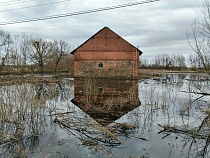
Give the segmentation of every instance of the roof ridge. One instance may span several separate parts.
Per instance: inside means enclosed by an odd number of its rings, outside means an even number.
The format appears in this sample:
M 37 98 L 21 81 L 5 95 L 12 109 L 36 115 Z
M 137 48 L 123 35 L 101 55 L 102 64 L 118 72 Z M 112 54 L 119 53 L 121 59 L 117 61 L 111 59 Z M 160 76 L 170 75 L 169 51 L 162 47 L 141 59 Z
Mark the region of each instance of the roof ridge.
M 122 38 L 122 39 L 133 47 L 137 49 L 140 53 L 141 56 L 142 53 L 143 52 L 136 47 L 127 41 L 115 32 L 113 30 L 106 26 L 103 27 L 103 28 L 98 31 L 85 41 L 70 53 L 73 54 L 74 54 L 75 51 L 87 42 L 91 39 L 95 37 L 94 36 L 98 34 L 100 32 L 105 29 L 108 29 L 119 37 Z

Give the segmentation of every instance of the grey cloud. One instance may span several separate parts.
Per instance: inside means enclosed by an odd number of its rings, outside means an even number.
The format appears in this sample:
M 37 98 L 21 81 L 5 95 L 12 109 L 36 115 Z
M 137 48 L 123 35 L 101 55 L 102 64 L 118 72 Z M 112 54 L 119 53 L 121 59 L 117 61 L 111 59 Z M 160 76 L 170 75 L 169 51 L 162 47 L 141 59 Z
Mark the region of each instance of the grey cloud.
M 202 6 L 203 2 L 202 4 L 203 1 L 199 0 L 189 0 L 191 1 L 185 0 L 165 0 L 159 8 L 160 9 L 166 10 L 181 9 L 185 8 L 194 9 L 199 7 Z
M 4 26 L 0 28 L 15 33 L 15 32 L 20 34 L 24 32 L 28 35 L 54 40 L 55 39 L 60 39 L 68 41 L 71 46 L 78 46 L 99 30 L 105 26 L 107 26 L 131 43 L 136 46 L 140 46 L 140 48 L 144 53 L 143 57 L 150 57 L 156 53 L 166 52 L 191 52 L 186 37 L 186 33 L 190 28 L 191 23 L 198 14 L 203 0 L 194 0 L 190 1 L 182 0 L 160 0 L 159 2 L 151 3 L 142 5 L 119 9 L 101 12 L 55 19 L 43 21 L 19 24 Z M 0 13 L 0 15 L 4 20 L 17 19 L 25 17 L 29 18 L 33 17 L 57 14 L 74 12 L 77 11 L 88 10 L 94 8 L 98 8 L 120 4 L 131 3 L 136 1 L 124 0 L 100 0 L 102 1 L 90 0 L 83 1 L 77 0 L 72 0 L 68 2 L 32 10 L 27 10 L 14 13 L 11 12 L 7 13 Z M 37 5 L 45 2 L 36 1 Z M 49 0 L 47 2 L 53 2 Z

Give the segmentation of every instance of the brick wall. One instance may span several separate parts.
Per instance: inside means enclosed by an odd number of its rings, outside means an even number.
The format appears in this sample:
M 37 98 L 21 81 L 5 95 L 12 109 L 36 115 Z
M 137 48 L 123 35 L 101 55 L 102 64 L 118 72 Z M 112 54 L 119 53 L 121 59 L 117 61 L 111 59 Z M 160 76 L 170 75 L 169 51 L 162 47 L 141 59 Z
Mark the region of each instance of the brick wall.
M 93 36 L 83 44 L 75 50 L 74 55 L 74 76 L 77 77 L 96 77 L 94 76 L 102 77 L 132 77 L 133 73 L 133 62 L 137 62 L 138 66 L 139 64 L 139 54 L 138 57 L 138 61 L 134 61 L 133 58 L 133 52 L 134 46 L 133 46 L 108 28 L 105 27 L 102 31 L 100 31 Z M 100 69 L 99 65 L 100 63 L 104 65 Z
M 104 60 L 106 61 L 101 60 L 99 61 L 75 61 L 75 64 L 79 67 L 78 71 L 75 71 L 75 77 L 116 77 L 131 78 L 133 74 L 132 75 L 133 61 L 110 61 Z M 99 67 L 99 64 L 103 64 L 103 67 Z
M 133 47 L 126 41 L 121 37 L 109 29 L 107 28 L 104 29 L 96 34 L 97 35 L 92 36 L 89 40 L 79 47 L 78 51 L 84 52 L 88 51 L 95 52 L 99 52 L 108 51 L 112 52 L 119 51 L 128 52 L 132 52 Z

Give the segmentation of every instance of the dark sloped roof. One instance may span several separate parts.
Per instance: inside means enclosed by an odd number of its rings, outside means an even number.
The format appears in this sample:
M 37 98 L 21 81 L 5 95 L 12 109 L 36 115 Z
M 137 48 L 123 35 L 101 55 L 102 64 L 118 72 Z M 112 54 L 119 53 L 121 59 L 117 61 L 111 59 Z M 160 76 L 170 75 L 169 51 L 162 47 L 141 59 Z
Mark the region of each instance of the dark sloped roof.
M 83 43 L 71 52 L 71 54 L 75 54 L 73 53 L 77 51 L 77 49 L 78 49 L 86 43 L 96 35 L 100 32 L 104 30 L 104 29 L 108 29 L 112 32 L 116 34 L 116 33 L 109 28 L 105 26 L 105 27 L 100 30 L 96 33 Z M 117 34 L 118 36 L 122 38 L 122 39 L 133 47 L 137 49 L 138 52 L 139 50 L 140 54 L 140 56 L 143 52 L 136 47 L 131 44 L 123 38 Z

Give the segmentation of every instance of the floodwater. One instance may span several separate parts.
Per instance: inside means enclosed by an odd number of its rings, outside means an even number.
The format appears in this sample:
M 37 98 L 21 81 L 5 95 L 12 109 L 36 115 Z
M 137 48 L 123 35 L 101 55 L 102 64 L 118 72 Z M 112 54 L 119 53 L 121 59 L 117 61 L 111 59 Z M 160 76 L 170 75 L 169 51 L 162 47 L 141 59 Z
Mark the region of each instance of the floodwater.
M 13 157 L 52 158 L 57 157 L 61 158 L 80 157 L 107 157 L 122 158 L 126 157 L 135 158 L 151 158 L 156 157 L 160 158 L 197 157 L 210 157 L 210 136 L 210 95 L 210 82 L 208 76 L 184 74 L 167 74 L 160 77 L 154 77 L 149 79 L 141 80 L 87 79 L 81 79 L 63 78 L 56 83 L 28 84 L 5 86 L 0 87 L 0 157 L 7 158 Z

